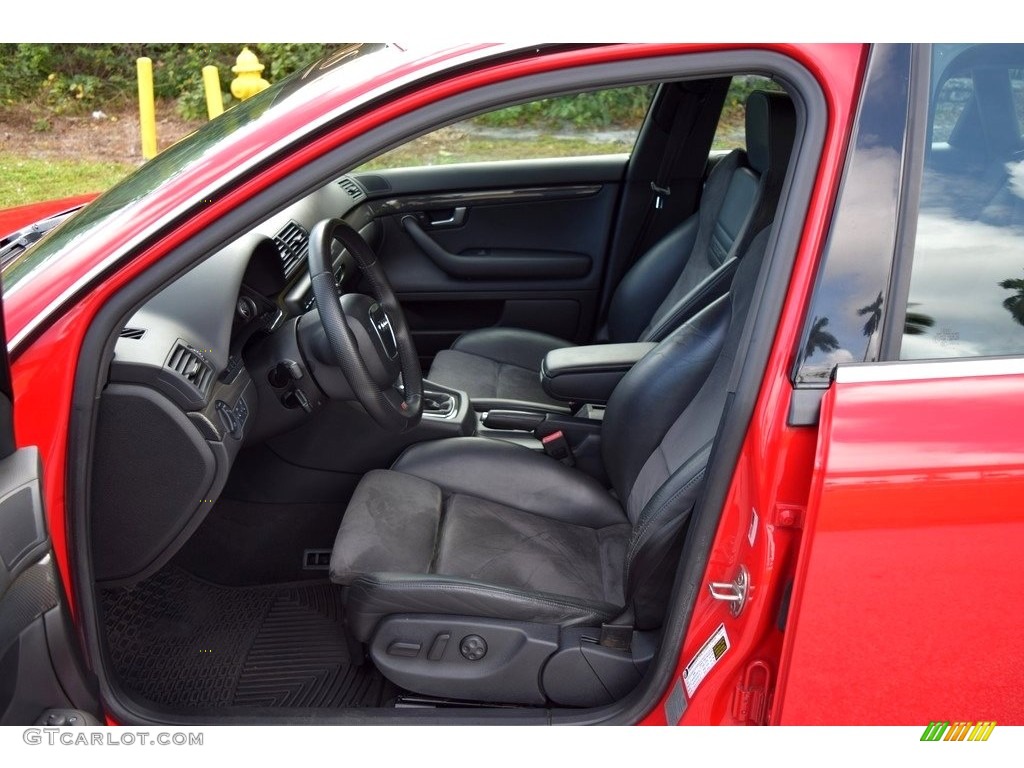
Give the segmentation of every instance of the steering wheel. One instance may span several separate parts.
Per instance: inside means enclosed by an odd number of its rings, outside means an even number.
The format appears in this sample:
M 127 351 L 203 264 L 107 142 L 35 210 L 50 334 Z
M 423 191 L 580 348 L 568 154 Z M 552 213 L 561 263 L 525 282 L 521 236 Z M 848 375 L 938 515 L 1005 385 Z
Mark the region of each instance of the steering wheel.
M 331 351 L 359 402 L 380 426 L 390 431 L 402 432 L 416 425 L 420 420 L 423 408 L 421 367 L 403 312 L 374 252 L 358 232 L 342 220 L 333 218 L 317 222 L 310 234 L 308 257 L 311 281 L 320 320 Z M 372 297 L 360 294 L 346 294 L 340 297 L 333 269 L 332 244 L 334 240 L 340 242 L 352 256 L 371 286 Z M 400 373 L 404 392 L 396 387 Z

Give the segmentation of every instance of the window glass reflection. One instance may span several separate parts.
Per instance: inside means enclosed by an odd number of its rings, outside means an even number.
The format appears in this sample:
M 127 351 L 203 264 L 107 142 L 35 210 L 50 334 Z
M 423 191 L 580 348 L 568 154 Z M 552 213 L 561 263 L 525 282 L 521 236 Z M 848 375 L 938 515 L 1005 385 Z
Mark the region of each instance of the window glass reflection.
M 930 145 L 925 164 L 907 314 L 900 359 L 920 359 L 1024 354 L 1024 158 L 1021 128 L 1024 111 L 1024 46 L 977 46 L 936 46 L 933 65 Z
M 874 45 L 855 133 L 824 258 L 824 267 L 815 293 L 797 358 L 796 383 L 806 386 L 826 386 L 837 363 L 877 360 L 894 250 L 907 110 L 910 58 L 910 45 Z

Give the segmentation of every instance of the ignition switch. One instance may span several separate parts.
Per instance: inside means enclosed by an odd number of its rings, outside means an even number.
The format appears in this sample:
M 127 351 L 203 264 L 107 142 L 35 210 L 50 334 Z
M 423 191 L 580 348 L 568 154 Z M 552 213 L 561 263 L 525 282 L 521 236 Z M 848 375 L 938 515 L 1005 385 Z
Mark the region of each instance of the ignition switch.
M 303 372 L 301 366 L 293 360 L 286 359 L 281 361 L 273 368 L 268 373 L 268 380 L 272 387 L 277 388 L 284 388 L 293 381 L 297 381 L 303 379 Z

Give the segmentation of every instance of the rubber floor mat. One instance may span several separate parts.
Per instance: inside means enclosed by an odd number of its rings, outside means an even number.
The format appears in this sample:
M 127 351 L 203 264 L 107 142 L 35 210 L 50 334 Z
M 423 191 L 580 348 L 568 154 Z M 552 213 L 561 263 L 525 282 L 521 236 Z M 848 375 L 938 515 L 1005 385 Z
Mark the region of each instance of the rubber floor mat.
M 338 588 L 328 583 L 248 587 L 222 587 L 195 579 L 179 569 L 169 568 L 132 587 L 102 591 L 107 638 L 115 670 L 125 688 L 157 704 L 178 709 L 201 709 L 231 707 L 381 707 L 399 691 L 384 679 L 369 661 L 354 666 L 342 625 L 343 611 Z

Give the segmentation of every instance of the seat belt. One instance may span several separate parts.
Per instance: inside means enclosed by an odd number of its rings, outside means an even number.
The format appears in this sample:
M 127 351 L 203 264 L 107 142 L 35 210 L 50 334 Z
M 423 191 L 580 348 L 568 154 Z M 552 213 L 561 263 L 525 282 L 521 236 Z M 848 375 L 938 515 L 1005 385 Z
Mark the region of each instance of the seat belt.
M 628 251 L 628 256 L 607 272 L 605 277 L 609 284 L 602 289 L 602 302 L 595 341 L 607 340 L 607 324 L 608 314 L 615 288 L 650 245 L 649 241 L 660 211 L 666 209 L 665 201 L 672 193 L 670 184 L 675 167 L 680 161 L 684 147 L 691 144 L 696 131 L 711 130 L 717 125 L 718 115 L 708 115 L 708 106 L 718 99 L 724 100 L 729 78 L 675 85 L 677 92 L 673 95 L 677 101 L 671 116 L 665 145 L 661 153 L 650 187 L 652 195 Z M 668 119 L 658 119 L 658 124 L 663 130 Z M 698 201 L 701 190 L 696 190 Z M 707 138 L 710 146 L 711 140 L 710 134 Z M 706 165 L 706 158 L 700 161 Z
M 666 142 L 654 179 L 650 183 L 652 198 L 645 210 L 643 219 L 639 227 L 628 257 L 622 266 L 616 285 L 637 261 L 646 249 L 647 245 L 646 241 L 657 215 L 664 207 L 666 198 L 671 195 L 670 182 L 673 168 L 678 160 L 682 147 L 686 145 L 702 111 L 707 97 L 707 92 L 681 91 L 673 115 Z M 596 337 L 599 341 L 606 332 L 607 315 L 610 305 L 610 299 L 608 305 L 604 306 L 600 319 L 599 330 Z M 691 94 L 697 97 L 695 101 L 686 97 Z
M 664 151 L 654 179 L 649 184 L 653 196 L 637 234 L 628 263 L 631 267 L 646 248 L 646 239 L 658 212 L 664 208 L 666 198 L 671 195 L 671 175 L 682 148 L 687 144 L 698 117 L 702 112 L 707 96 L 707 91 L 700 93 L 694 93 L 696 100 L 690 109 L 685 108 L 692 102 L 683 95 L 676 107 Z

